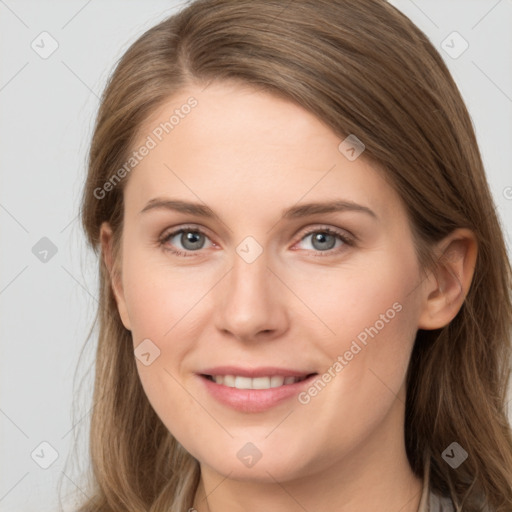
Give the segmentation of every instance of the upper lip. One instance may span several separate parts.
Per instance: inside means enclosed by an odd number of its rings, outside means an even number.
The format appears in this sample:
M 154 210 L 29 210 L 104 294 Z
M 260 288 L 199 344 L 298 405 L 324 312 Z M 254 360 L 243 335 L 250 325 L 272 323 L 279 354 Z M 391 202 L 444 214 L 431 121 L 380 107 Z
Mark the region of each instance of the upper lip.
M 287 368 L 271 367 L 267 367 L 245 368 L 233 366 L 219 366 L 202 370 L 199 374 L 213 376 L 230 375 L 247 377 L 252 378 L 271 376 L 296 377 L 305 377 L 317 372 L 299 370 Z

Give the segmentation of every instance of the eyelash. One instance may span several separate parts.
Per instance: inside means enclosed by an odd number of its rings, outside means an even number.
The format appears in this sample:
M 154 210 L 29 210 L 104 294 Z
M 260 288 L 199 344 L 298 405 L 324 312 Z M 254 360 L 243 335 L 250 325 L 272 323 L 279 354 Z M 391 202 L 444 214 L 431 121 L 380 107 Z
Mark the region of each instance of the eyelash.
M 337 238 L 343 242 L 343 245 L 337 248 L 324 251 L 318 251 L 310 250 L 307 252 L 313 252 L 315 256 L 322 257 L 331 256 L 340 252 L 343 251 L 345 246 L 351 247 L 355 245 L 355 240 L 343 232 L 327 227 L 322 227 L 304 233 L 299 240 L 299 242 L 308 236 L 317 233 L 325 233 L 336 236 Z M 169 233 L 164 233 L 158 240 L 158 245 L 164 250 L 180 257 L 188 257 L 193 256 L 201 250 L 184 252 L 184 251 L 173 249 L 166 245 L 166 242 L 178 234 L 185 232 L 190 232 L 203 235 L 208 238 L 208 236 L 205 232 L 198 228 L 190 226 L 185 226 Z

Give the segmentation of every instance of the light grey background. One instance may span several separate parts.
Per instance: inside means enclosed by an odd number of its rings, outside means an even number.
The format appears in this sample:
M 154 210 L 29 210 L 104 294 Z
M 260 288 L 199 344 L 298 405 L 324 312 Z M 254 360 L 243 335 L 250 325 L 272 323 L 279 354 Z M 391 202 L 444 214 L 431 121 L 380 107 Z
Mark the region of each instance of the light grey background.
M 2 254 L 0 261 L 0 307 L 2 312 L 0 359 L 0 511 L 56 511 L 58 506 L 58 483 L 62 483 L 61 498 L 65 504 L 72 493 L 81 494 L 80 472 L 87 468 L 87 428 L 90 415 L 95 336 L 86 344 L 77 377 L 84 380 L 79 402 L 73 394 L 74 375 L 97 305 L 96 258 L 86 247 L 77 216 L 80 193 L 85 174 L 85 159 L 99 97 L 114 63 L 139 35 L 178 8 L 178 1 L 30 1 L 0 0 L 0 107 L 0 146 L 1 150 L 0 219 Z M 393 0 L 430 38 L 448 64 L 469 108 L 510 249 L 512 236 L 512 0 Z M 31 250 L 45 236 L 58 249 L 55 255 L 48 253 L 44 263 Z M 39 466 L 51 463 L 52 449 L 39 443 L 48 442 L 59 456 L 47 470 Z M 47 59 L 39 54 L 50 50 L 53 38 L 59 46 Z M 467 50 L 455 59 L 464 44 L 455 31 L 470 45 Z M 75 435 L 80 443 L 78 452 L 70 452 Z M 73 401 L 78 411 L 72 416 Z M 39 36 L 46 31 L 52 36 Z

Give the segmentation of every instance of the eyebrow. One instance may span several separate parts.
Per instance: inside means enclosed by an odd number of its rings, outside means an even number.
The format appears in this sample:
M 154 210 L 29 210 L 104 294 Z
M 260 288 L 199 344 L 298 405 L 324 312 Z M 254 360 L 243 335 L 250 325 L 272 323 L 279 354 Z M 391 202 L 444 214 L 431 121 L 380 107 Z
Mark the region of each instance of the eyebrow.
M 336 200 L 326 202 L 306 203 L 299 205 L 293 206 L 282 211 L 282 219 L 295 219 L 317 214 L 321 214 L 337 212 L 350 211 L 365 213 L 376 219 L 379 217 L 369 208 L 351 201 L 343 200 Z M 206 218 L 218 218 L 214 211 L 207 206 L 203 204 L 186 201 L 167 198 L 152 198 L 141 211 L 140 214 L 157 209 L 169 210 Z

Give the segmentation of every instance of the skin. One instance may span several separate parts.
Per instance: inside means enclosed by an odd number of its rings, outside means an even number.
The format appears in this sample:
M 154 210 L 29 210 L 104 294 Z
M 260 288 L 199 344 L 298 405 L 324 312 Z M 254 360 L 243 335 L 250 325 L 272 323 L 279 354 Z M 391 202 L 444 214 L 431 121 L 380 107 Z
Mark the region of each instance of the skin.
M 421 273 L 404 205 L 378 169 L 363 155 L 351 162 L 337 149 L 342 139 L 308 111 L 289 101 L 236 83 L 220 82 L 203 89 L 192 85 L 171 98 L 141 127 L 136 147 L 140 146 L 156 126 L 194 95 L 199 104 L 132 170 L 125 185 L 121 272 L 113 272 L 111 228 L 104 222 L 101 231 L 102 246 L 122 322 L 132 332 L 134 348 L 149 337 L 161 353 L 148 367 L 137 360 L 139 375 L 148 399 L 168 429 L 201 464 L 201 480 L 194 505 L 198 511 L 262 511 L 284 512 L 332 510 L 354 512 L 365 510 L 416 512 L 423 483 L 412 472 L 406 456 L 403 434 L 406 372 L 417 329 L 434 329 L 448 324 L 460 308 L 472 279 L 477 249 L 472 232 L 457 229 L 435 248 L 440 258 L 446 252 L 446 269 L 437 275 Z M 262 413 L 239 412 L 217 402 L 206 392 L 196 373 L 208 367 L 231 364 L 249 367 L 272 365 L 323 373 L 350 348 L 352 341 L 397 302 L 402 308 L 307 405 L 292 398 Z M 322 202 L 338 198 L 369 207 L 377 217 L 355 211 L 316 214 L 297 219 L 282 219 L 282 209 L 308 202 Z M 152 198 L 180 199 L 208 205 L 218 217 L 206 218 L 159 208 L 140 213 Z M 159 236 L 191 224 L 207 233 L 201 249 L 201 240 L 184 258 L 163 249 L 171 247 L 187 253 L 179 234 L 158 245 Z M 307 232 L 321 232 L 326 226 L 357 238 L 353 246 L 338 240 L 329 255 Z M 253 237 L 264 252 L 249 264 L 235 250 L 247 236 Z M 249 441 L 262 453 L 262 458 L 250 468 L 241 463 L 236 453 Z

